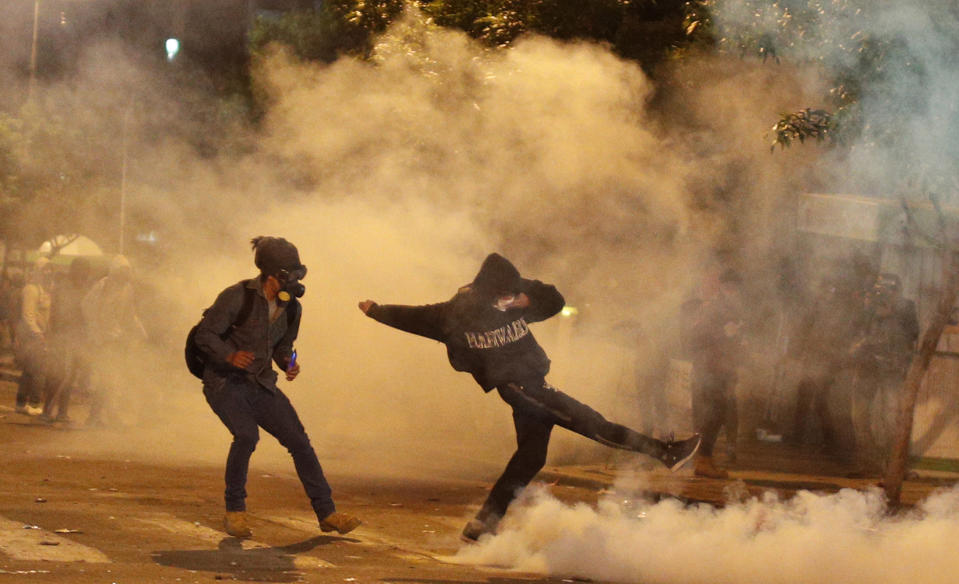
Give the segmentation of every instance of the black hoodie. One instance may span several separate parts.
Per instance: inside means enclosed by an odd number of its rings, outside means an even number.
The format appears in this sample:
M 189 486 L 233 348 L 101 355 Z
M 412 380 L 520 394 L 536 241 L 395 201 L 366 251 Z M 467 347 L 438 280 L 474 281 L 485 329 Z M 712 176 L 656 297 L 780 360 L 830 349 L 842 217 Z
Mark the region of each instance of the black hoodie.
M 366 315 L 380 322 L 401 330 L 443 342 L 447 347 L 449 360 L 454 369 L 471 373 L 485 391 L 512 381 L 522 382 L 542 378 L 549 372 L 550 360 L 536 341 L 527 325 L 550 318 L 563 308 L 565 301 L 555 287 L 536 280 L 524 279 L 508 260 L 497 254 L 489 254 L 472 284 L 462 287 L 448 302 L 421 306 L 373 305 Z M 518 294 L 522 292 L 530 299 L 526 308 L 495 306 L 497 298 L 505 293 Z

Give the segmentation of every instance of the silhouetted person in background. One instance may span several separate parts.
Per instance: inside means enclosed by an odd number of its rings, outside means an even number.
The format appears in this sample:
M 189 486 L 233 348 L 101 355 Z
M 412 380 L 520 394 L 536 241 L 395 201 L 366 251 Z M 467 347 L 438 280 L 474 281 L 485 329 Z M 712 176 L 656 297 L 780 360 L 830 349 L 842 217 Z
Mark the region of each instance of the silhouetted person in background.
M 462 536 L 465 541 L 475 541 L 485 534 L 493 533 L 513 500 L 528 484 L 545 464 L 551 430 L 557 425 L 611 447 L 643 453 L 656 459 L 672 470 L 677 469 L 693 456 L 699 444 L 698 435 L 680 442 L 663 442 L 607 420 L 598 412 L 551 386 L 545 379 L 551 362 L 533 336 L 529 324 L 551 318 L 563 308 L 565 300 L 554 286 L 535 280 L 525 279 L 507 259 L 495 253 L 486 258 L 472 283 L 459 289 L 452 299 L 442 303 L 420 306 L 380 305 L 370 300 L 361 301 L 358 306 L 367 316 L 395 328 L 442 342 L 446 345 L 449 360 L 454 369 L 470 373 L 485 392 L 496 389 L 502 399 L 512 407 L 517 440 L 517 449 L 477 515 L 464 528 Z
M 738 379 L 737 369 L 741 363 L 744 350 L 742 331 L 744 323 L 741 288 L 742 279 L 734 270 L 727 270 L 720 275 L 718 295 L 700 305 L 699 317 L 692 327 L 690 347 L 693 366 L 692 373 L 692 412 L 695 431 L 702 435 L 702 444 L 695 463 L 695 475 L 713 478 L 727 478 L 727 470 L 716 467 L 713 457 L 714 448 L 721 429 L 726 427 L 727 447 L 734 453 L 738 428 L 737 400 L 735 392 Z
M 831 395 L 843 371 L 850 366 L 849 351 L 856 340 L 857 327 L 861 325 L 858 320 L 857 296 L 849 285 L 836 278 L 826 278 L 820 285 L 820 289 L 807 303 L 794 337 L 796 355 L 800 362 L 801 374 L 797 389 L 793 422 L 786 436 L 787 443 L 802 444 L 805 438 L 811 412 L 822 431 L 822 452 L 846 458 L 852 456 L 855 446 L 851 417 L 846 406 L 834 412 L 831 407 Z
M 8 270 L 0 279 L 0 352 L 14 351 L 15 329 L 20 316 L 20 297 L 23 285 L 22 278 Z
M 81 305 L 90 286 L 91 264 L 86 258 L 75 258 L 71 263 L 67 275 L 58 279 L 52 293 L 50 327 L 50 373 L 48 377 L 42 417 L 44 421 L 69 422 L 69 405 L 74 389 L 87 390 L 91 373 L 87 351 L 88 340 Z
M 613 329 L 614 337 L 628 352 L 630 356 L 628 371 L 632 374 L 626 384 L 626 390 L 638 410 L 642 433 L 652 436 L 657 428 L 669 418 L 667 395 L 670 367 L 670 335 L 662 334 L 653 339 L 642 323 L 636 320 L 628 320 L 618 323 Z
M 147 333 L 137 314 L 132 266 L 126 256 L 116 255 L 111 262 L 108 274 L 93 284 L 81 302 L 81 307 L 92 353 L 91 363 L 94 368 L 96 383 L 91 392 L 91 408 L 86 424 L 92 426 L 113 426 L 121 423 L 118 396 L 140 388 L 130 387 L 130 373 L 137 366 L 135 360 L 135 347 L 147 339 Z
M 48 366 L 47 347 L 53 277 L 52 265 L 47 257 L 40 257 L 35 262 L 33 268 L 29 273 L 21 295 L 20 317 L 16 331 L 15 351 L 17 361 L 21 368 L 21 375 L 16 396 L 16 411 L 30 415 L 39 415 L 42 411 L 40 407 Z
M 882 472 L 890 452 L 895 429 L 900 392 L 914 352 L 919 333 L 917 310 L 914 301 L 902 297 L 901 280 L 896 274 L 882 273 L 878 277 L 871 293 L 865 299 L 865 324 L 861 338 L 854 346 L 852 353 L 858 364 L 854 395 L 854 420 L 857 427 L 857 435 L 864 439 L 859 441 L 859 451 L 867 471 Z

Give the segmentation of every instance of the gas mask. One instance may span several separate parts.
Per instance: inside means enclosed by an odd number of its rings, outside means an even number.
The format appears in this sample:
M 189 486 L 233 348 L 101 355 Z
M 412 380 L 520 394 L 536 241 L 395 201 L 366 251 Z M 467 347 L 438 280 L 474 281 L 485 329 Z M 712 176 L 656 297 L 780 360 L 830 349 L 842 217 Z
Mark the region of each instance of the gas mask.
M 290 301 L 293 297 L 300 298 L 305 294 L 305 286 L 299 281 L 305 277 L 307 271 L 306 267 L 302 265 L 292 270 L 282 270 L 275 276 L 280 284 L 280 289 L 277 294 L 277 300 L 284 304 Z

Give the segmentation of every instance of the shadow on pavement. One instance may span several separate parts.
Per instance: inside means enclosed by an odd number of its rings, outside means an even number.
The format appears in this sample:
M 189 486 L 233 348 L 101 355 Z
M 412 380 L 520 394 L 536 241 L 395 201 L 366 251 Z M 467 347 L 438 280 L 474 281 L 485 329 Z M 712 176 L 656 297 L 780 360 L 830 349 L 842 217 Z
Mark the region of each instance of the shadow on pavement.
M 320 535 L 304 541 L 284 546 L 243 549 L 241 539 L 228 537 L 221 540 L 217 550 L 172 550 L 153 552 L 153 559 L 159 565 L 196 571 L 213 572 L 239 580 L 251 580 L 265 582 L 295 582 L 301 580 L 302 572 L 296 565 L 296 555 L 336 541 L 343 541 L 344 538 Z

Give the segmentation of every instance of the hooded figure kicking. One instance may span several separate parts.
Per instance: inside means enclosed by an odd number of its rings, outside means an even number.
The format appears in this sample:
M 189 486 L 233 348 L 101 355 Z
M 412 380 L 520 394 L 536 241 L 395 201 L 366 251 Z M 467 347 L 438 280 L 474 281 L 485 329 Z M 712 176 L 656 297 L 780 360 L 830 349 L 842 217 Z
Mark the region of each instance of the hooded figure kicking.
M 395 328 L 442 342 L 446 345 L 449 360 L 454 369 L 470 373 L 486 393 L 495 388 L 503 400 L 512 407 L 518 447 L 477 515 L 464 527 L 463 540 L 475 541 L 485 534 L 494 532 L 509 505 L 545 464 L 550 433 L 555 424 L 608 446 L 646 454 L 660 461 L 671 470 L 677 470 L 694 455 L 700 444 L 699 434 L 680 442 L 663 442 L 607 420 L 599 413 L 551 386 L 545 380 L 551 362 L 533 336 L 528 324 L 552 317 L 563 308 L 565 300 L 554 286 L 535 280 L 525 279 L 507 259 L 495 253 L 486 258 L 473 282 L 461 288 L 450 301 L 421 306 L 380 305 L 371 300 L 360 301 L 359 307 L 367 316 Z

